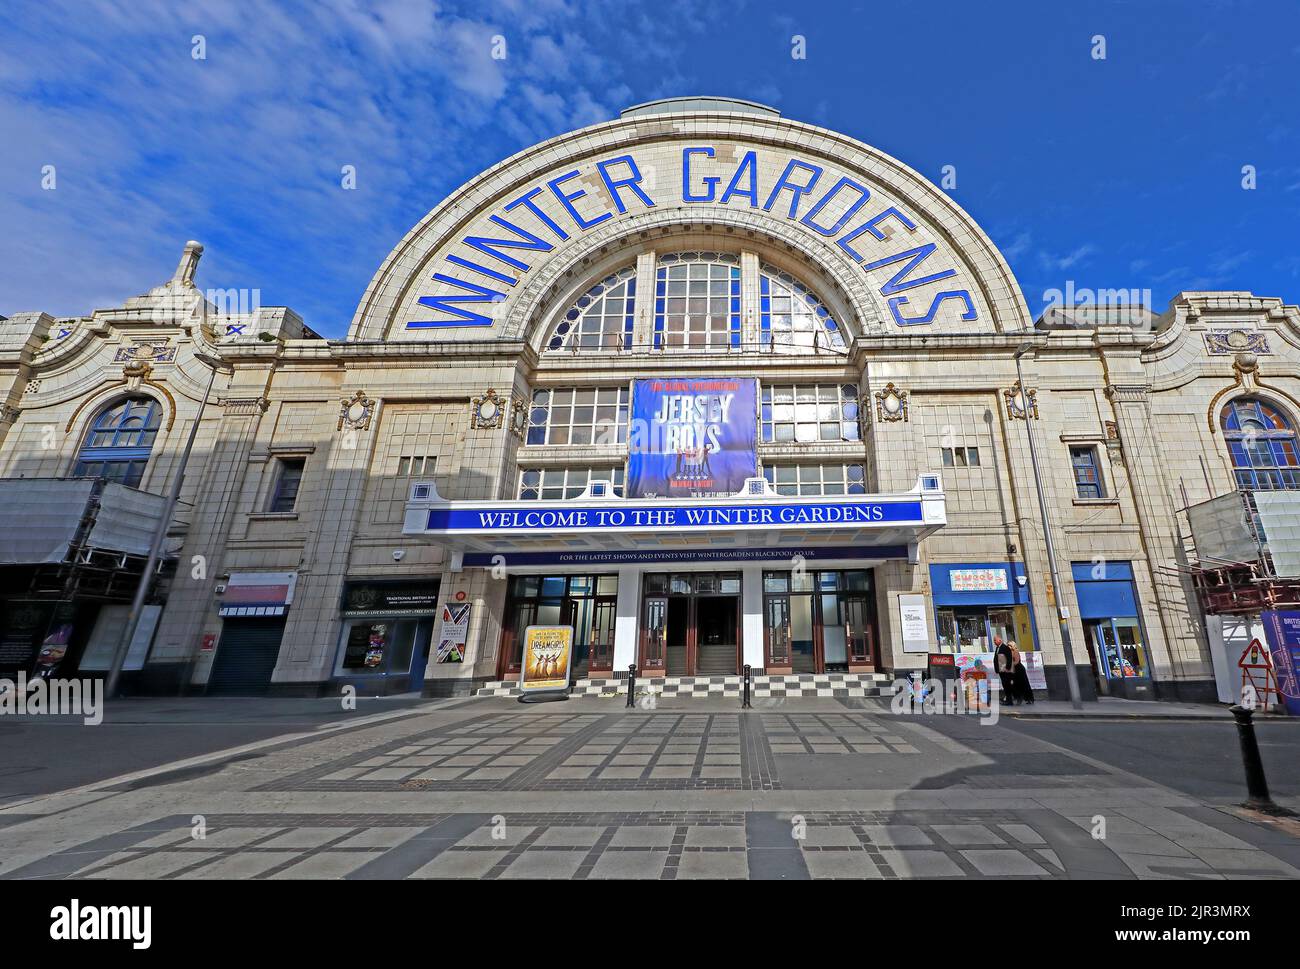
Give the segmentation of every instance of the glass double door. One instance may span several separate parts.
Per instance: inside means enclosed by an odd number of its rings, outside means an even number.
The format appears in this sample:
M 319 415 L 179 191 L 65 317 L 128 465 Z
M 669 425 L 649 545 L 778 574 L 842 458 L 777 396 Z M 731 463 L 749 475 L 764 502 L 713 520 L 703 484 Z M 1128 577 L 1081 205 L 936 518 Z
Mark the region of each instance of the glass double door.
M 739 670 L 740 642 L 740 573 L 665 573 L 645 575 L 641 617 L 640 671 L 647 676 L 735 675 Z
M 874 608 L 863 573 L 818 573 L 813 581 L 786 573 L 767 573 L 764 578 L 764 621 L 766 664 L 768 669 L 788 669 L 795 674 L 846 671 L 851 667 L 863 667 L 875 664 Z M 800 586 L 815 586 L 808 591 L 802 591 Z

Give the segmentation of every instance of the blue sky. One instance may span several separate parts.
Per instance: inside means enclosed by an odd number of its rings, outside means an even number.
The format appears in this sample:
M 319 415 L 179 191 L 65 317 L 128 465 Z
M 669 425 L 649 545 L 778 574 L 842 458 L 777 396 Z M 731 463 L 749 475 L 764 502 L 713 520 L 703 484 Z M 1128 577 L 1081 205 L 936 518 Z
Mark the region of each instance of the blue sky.
M 455 186 L 523 147 L 567 130 L 614 117 L 626 105 L 660 97 L 702 93 L 749 98 L 876 145 L 938 182 L 944 165 L 956 166 L 954 195 L 1006 254 L 1035 313 L 1051 288 L 1149 288 L 1158 310 L 1180 289 L 1241 289 L 1300 302 L 1300 4 L 1292 0 L 1146 0 L 1072 3 L 927 0 L 859 3 L 487 2 L 169 3 L 141 0 L 106 3 L 8 0 L 0 40 L 0 315 L 33 308 L 68 316 L 115 304 L 166 279 L 189 237 L 206 244 L 199 285 L 260 290 L 262 303 L 291 306 L 324 335 L 341 338 L 372 273 L 404 233 Z M 339 188 L 343 165 L 356 166 L 357 190 Z M 789 56 L 795 34 L 806 36 L 807 59 Z M 506 59 L 489 56 L 497 33 L 507 38 Z M 206 39 L 206 60 L 191 57 L 195 34 Z M 57 188 L 42 190 L 42 170 L 53 164 Z M 1244 165 L 1256 169 L 1257 188 L 1242 189 Z M 1091 57 L 1097 34 L 1106 37 L 1106 59 Z

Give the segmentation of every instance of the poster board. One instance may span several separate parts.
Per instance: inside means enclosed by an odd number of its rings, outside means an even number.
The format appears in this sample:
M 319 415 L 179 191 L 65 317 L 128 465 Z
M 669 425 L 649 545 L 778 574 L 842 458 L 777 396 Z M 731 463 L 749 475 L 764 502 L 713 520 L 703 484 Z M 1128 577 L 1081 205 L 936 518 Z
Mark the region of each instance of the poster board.
M 717 377 L 636 379 L 633 384 L 626 494 L 629 498 L 677 498 L 731 496 L 743 490 L 745 480 L 758 475 L 757 446 L 757 381 L 753 378 Z
M 447 603 L 441 609 L 441 620 L 436 657 L 438 663 L 459 663 L 464 661 L 471 611 L 471 605 L 467 603 Z
M 930 649 L 930 641 L 926 608 L 925 596 L 921 594 L 905 594 L 898 597 L 898 604 L 904 653 L 928 653 Z
M 533 696 L 552 692 L 567 693 L 571 666 L 573 630 L 571 626 L 553 626 L 536 625 L 525 628 L 519 684 L 522 696 Z

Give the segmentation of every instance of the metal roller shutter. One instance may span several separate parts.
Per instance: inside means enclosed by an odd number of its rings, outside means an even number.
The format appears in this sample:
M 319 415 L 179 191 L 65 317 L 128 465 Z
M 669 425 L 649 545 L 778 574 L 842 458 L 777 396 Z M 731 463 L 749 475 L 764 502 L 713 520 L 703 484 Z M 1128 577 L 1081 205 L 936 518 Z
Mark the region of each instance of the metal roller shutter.
M 261 695 L 268 691 L 272 673 L 276 664 L 285 626 L 284 617 L 270 619 L 226 619 L 207 686 L 207 695 Z

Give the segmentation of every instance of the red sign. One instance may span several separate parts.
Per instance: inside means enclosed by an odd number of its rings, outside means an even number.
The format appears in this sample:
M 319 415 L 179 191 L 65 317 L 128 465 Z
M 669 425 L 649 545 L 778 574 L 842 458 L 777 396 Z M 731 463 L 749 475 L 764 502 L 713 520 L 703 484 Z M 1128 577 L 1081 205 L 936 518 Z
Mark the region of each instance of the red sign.
M 200 650 L 203 651 L 212 651 L 215 647 L 217 637 L 215 633 L 209 633 L 202 636 Z
M 948 666 L 950 667 L 955 665 L 955 657 L 951 654 L 936 654 L 932 653 L 928 655 L 928 664 L 931 666 Z

